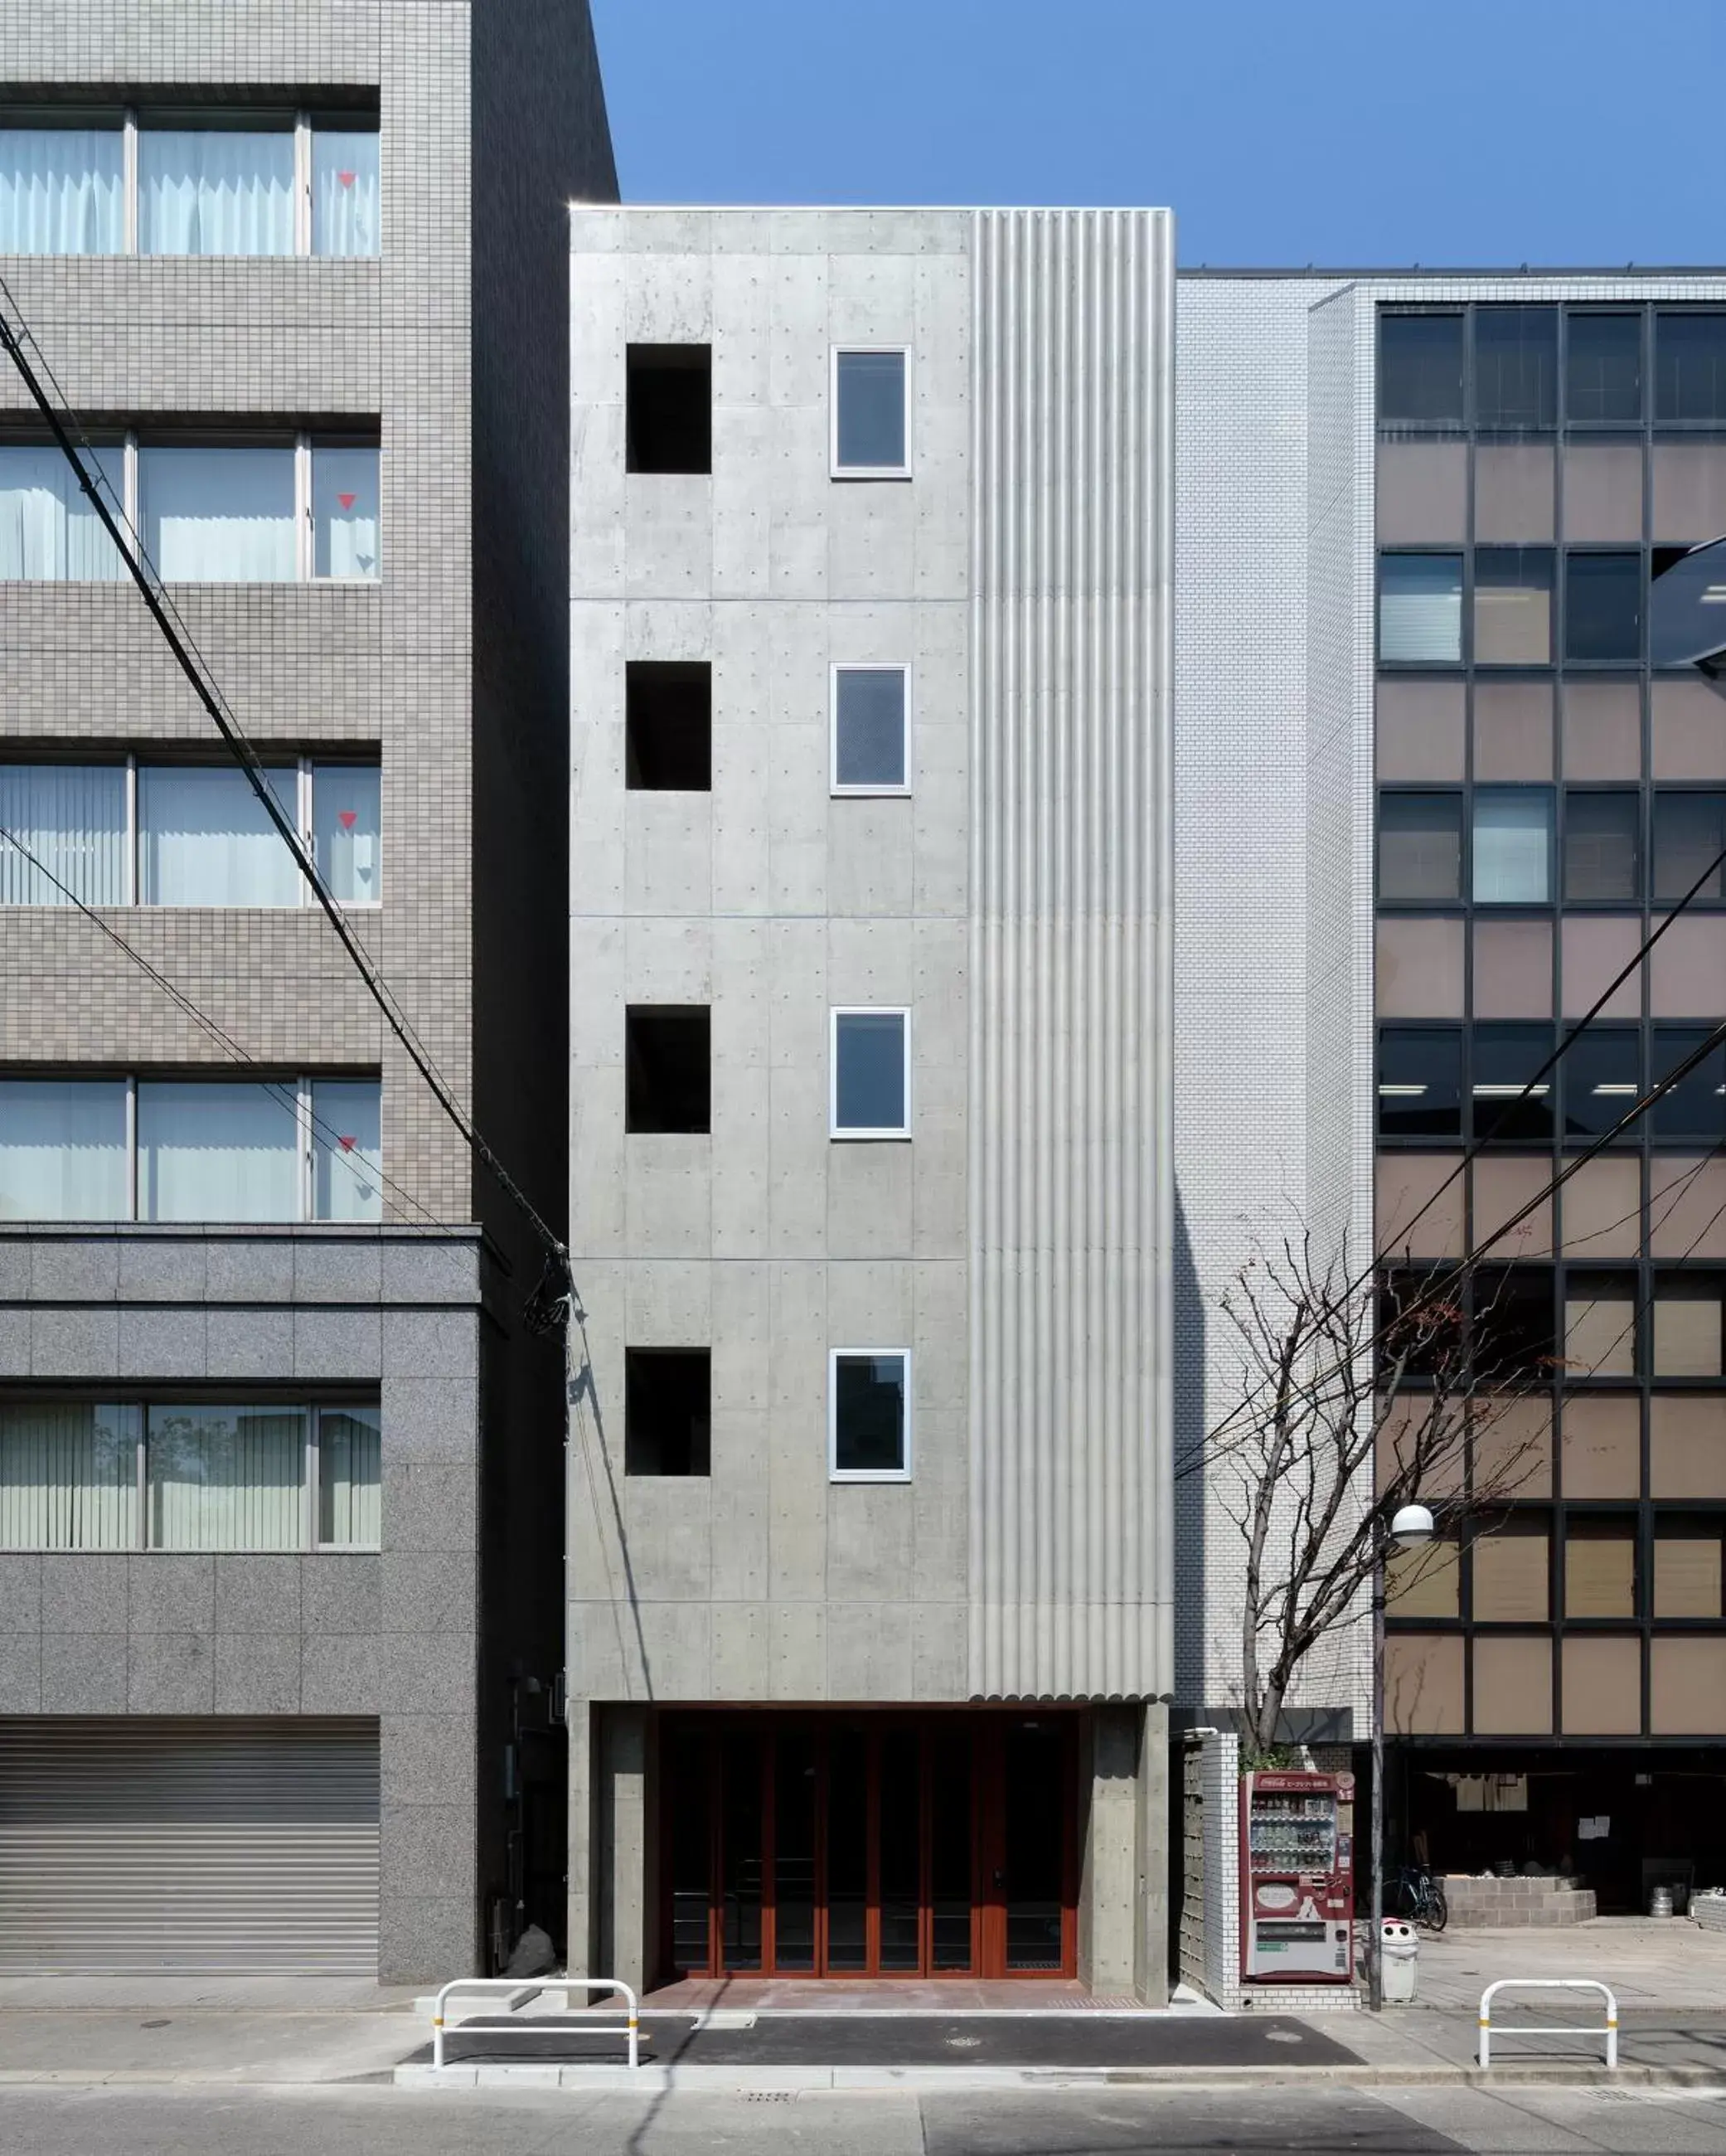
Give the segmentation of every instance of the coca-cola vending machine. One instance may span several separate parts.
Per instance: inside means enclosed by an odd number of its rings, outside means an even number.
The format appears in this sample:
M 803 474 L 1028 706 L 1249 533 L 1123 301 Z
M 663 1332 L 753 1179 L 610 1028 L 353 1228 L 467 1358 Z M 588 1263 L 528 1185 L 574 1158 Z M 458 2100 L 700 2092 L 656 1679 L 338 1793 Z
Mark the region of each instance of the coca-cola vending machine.
M 1241 1881 L 1242 1974 L 1247 1979 L 1288 1983 L 1352 1982 L 1354 1776 L 1295 1770 L 1249 1773 L 1242 1782 Z

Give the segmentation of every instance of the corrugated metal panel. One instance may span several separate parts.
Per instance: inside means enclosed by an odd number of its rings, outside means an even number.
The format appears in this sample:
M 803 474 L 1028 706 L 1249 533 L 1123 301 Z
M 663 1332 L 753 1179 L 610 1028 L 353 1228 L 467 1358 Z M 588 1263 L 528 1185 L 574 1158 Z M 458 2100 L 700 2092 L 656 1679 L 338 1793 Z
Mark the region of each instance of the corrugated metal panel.
M 46 1717 L 0 1721 L 0 1972 L 374 1974 L 378 1943 L 379 1749 L 376 1721 Z
M 970 1656 L 972 1692 L 985 1697 L 1134 1697 L 1166 1691 L 1170 1678 L 1170 764 L 1173 228 L 1165 213 L 983 211 L 974 225 L 971 1161 L 971 1301 Z

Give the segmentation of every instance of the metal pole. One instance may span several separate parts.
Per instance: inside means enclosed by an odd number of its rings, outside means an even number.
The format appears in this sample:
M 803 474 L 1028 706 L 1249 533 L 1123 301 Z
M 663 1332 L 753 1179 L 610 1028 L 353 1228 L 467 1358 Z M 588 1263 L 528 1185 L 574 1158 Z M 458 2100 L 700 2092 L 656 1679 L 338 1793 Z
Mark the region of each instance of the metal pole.
M 1371 1610 L 1372 1627 L 1371 1773 L 1370 1851 L 1371 1876 L 1370 1933 L 1368 1946 L 1369 2010 L 1378 2013 L 1382 2009 L 1383 1826 L 1385 1630 L 1384 1529 L 1381 1524 L 1375 1528 Z

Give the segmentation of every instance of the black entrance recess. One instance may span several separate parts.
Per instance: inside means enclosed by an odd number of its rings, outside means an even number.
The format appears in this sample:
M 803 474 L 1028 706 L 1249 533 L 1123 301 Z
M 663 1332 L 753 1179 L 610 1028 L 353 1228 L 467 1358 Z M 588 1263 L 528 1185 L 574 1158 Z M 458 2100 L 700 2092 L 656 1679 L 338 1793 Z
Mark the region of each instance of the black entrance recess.
M 1072 1717 L 842 1716 L 701 1713 L 668 1719 L 661 1749 L 667 1961 L 673 1974 L 856 1977 L 1072 1975 L 1075 1961 L 1075 1756 Z

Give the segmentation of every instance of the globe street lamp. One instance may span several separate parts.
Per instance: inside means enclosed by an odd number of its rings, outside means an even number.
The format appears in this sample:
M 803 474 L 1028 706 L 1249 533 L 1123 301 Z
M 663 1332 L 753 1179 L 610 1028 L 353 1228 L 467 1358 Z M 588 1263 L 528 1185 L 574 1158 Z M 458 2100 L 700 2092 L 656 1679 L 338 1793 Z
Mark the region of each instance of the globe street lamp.
M 1433 1513 L 1424 1505 L 1411 1502 L 1398 1508 L 1386 1527 L 1381 1515 L 1375 1520 L 1371 1612 L 1373 1636 L 1370 1830 L 1371 1906 L 1368 1957 L 1369 2007 L 1375 2013 L 1382 2008 L 1383 1810 L 1385 1632 L 1385 1558 L 1391 1548 L 1415 1548 L 1431 1542 L 1437 1530 Z

